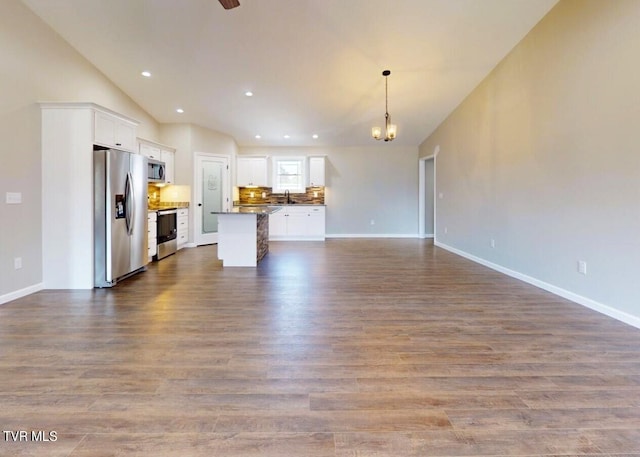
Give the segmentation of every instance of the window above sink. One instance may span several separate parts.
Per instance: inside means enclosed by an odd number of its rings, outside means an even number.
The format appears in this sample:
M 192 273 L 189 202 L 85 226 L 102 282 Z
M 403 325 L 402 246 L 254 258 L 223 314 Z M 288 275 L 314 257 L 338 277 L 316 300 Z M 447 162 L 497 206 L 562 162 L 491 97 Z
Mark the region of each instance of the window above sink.
M 306 193 L 305 157 L 273 157 L 273 193 L 283 193 L 288 190 L 291 193 Z

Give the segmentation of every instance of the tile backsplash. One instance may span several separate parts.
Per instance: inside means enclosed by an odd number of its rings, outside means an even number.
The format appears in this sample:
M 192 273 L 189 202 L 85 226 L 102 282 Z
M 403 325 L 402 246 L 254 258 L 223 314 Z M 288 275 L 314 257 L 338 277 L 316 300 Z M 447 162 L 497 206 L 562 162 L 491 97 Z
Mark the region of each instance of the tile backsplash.
M 167 201 L 168 196 L 188 197 L 188 194 L 171 192 L 169 193 L 166 191 L 173 190 L 167 187 L 160 188 L 153 184 L 148 184 L 148 209 L 157 209 L 177 207 L 189 207 L 189 201 Z M 179 186 L 173 186 L 173 188 L 179 188 Z
M 274 205 L 286 203 L 286 196 L 281 193 L 272 193 L 272 187 L 263 187 L 251 188 L 239 187 L 239 200 L 233 203 L 244 204 L 272 204 Z M 168 199 L 175 194 L 168 185 L 166 188 L 160 188 L 153 184 L 148 184 L 148 207 L 151 209 L 160 209 L 164 207 L 189 207 L 189 201 L 168 201 Z M 325 204 L 325 187 L 307 187 L 305 193 L 296 193 L 290 195 L 290 200 L 299 204 Z M 265 198 L 261 197 L 264 192 Z M 183 196 L 181 193 L 176 196 Z
M 272 188 L 268 187 L 259 187 L 253 188 L 239 187 L 239 204 L 286 204 L 286 195 L 279 193 L 272 193 Z M 306 187 L 306 193 L 296 193 L 290 195 L 290 200 L 299 204 L 325 204 L 324 199 L 325 191 L 325 187 Z M 264 198 L 261 196 L 264 192 Z M 253 192 L 253 197 L 251 196 Z
M 154 185 L 150 184 L 148 186 L 148 207 L 152 209 L 158 208 L 160 205 L 160 188 Z

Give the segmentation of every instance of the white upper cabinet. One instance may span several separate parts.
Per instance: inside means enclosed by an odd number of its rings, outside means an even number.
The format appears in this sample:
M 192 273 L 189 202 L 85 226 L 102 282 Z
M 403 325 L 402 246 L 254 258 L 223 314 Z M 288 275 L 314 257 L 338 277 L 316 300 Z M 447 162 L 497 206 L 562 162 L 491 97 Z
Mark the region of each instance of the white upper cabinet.
M 138 152 L 142 155 L 146 156 L 147 158 L 157 160 L 165 163 L 165 184 L 175 184 L 175 149 L 158 143 L 143 139 L 139 139 L 139 147 Z
M 175 160 L 174 159 L 175 155 L 174 151 L 169 150 L 165 149 L 161 149 L 161 156 L 160 160 L 165 163 L 165 181 L 167 184 L 171 184 L 175 183 L 175 171 L 174 173 L 175 168 L 174 164 Z
M 94 144 L 107 147 L 111 147 L 131 152 L 135 152 L 136 144 L 136 124 L 126 119 L 118 117 L 108 113 L 100 111 L 95 111 L 94 124 Z
M 160 147 L 146 143 L 141 142 L 139 146 L 139 153 L 145 156 L 150 159 L 161 160 L 161 151 Z
M 253 186 L 268 187 L 267 158 L 265 157 L 238 157 L 236 162 L 237 168 L 236 186 L 240 187 Z
M 309 172 L 308 174 L 309 178 L 308 182 L 308 186 L 312 187 L 325 186 L 325 157 L 309 157 Z

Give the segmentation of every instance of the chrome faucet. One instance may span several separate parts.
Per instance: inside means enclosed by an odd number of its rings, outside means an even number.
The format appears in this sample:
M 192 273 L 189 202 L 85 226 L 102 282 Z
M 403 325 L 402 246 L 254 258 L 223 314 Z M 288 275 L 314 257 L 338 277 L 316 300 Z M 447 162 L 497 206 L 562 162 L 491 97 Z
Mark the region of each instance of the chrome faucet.
M 288 189 L 284 192 L 286 199 L 286 203 L 289 204 L 290 204 L 291 200 L 290 199 L 290 193 Z

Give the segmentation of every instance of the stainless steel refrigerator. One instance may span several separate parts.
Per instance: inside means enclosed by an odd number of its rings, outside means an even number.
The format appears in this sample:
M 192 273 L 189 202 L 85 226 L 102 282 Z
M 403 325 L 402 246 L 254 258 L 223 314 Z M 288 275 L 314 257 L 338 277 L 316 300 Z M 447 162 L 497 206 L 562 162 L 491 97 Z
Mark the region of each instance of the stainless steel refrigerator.
M 112 287 L 119 281 L 137 272 L 145 270 L 148 262 L 147 187 L 148 159 L 144 156 L 114 149 L 99 149 L 95 148 L 94 153 L 94 259 L 94 287 Z

